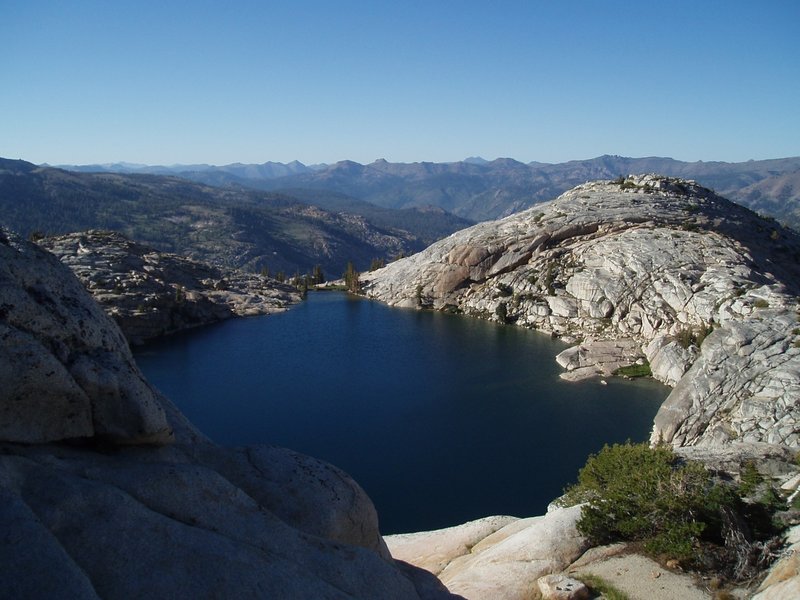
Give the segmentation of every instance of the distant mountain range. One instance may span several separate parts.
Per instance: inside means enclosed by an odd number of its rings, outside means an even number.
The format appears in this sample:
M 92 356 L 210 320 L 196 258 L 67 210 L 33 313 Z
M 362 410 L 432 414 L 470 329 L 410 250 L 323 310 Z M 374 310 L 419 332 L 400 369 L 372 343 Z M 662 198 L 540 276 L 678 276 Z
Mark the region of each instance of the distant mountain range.
M 556 164 L 534 163 L 524 164 L 511 159 L 486 160 L 476 157 L 453 163 L 390 163 L 381 159 L 367 165 L 345 160 L 332 165 L 306 166 L 300 163 L 235 164 L 218 167 L 206 165 L 150 166 L 124 163 L 70 167 L 71 171 L 0 158 L 0 223 L 25 235 L 37 232 L 57 234 L 96 228 L 115 230 L 153 247 L 224 265 L 254 270 L 268 268 L 270 272 L 305 273 L 319 263 L 329 276 L 340 276 L 348 260 L 364 271 L 372 261 L 414 252 L 477 221 L 506 216 L 555 197 L 578 184 L 596 179 L 612 179 L 627 173 L 657 173 L 693 179 L 728 198 L 800 229 L 800 157 L 738 163 L 710 162 L 682 162 L 667 158 L 633 158 L 602 156 L 594 159 Z
M 383 208 L 335 195 L 327 203 L 339 206 L 335 211 L 325 210 L 285 194 L 235 188 L 217 188 L 173 176 L 138 173 L 80 173 L 36 165 L 20 160 L 0 159 L 0 224 L 24 235 L 57 234 L 94 229 L 119 231 L 130 238 L 161 250 L 179 253 L 199 260 L 257 271 L 266 268 L 274 275 L 281 270 L 288 276 L 309 272 L 319 263 L 329 278 L 341 276 L 348 261 L 352 261 L 358 269 L 365 270 L 373 259 L 386 259 L 420 250 L 435 240 L 471 224 L 437 209 L 396 210 Z M 347 207 L 365 209 L 375 221 L 392 225 L 377 225 L 364 216 L 343 210 Z M 315 196 L 322 201 L 327 195 L 318 191 Z M 405 222 L 408 228 L 398 227 Z
M 552 164 L 534 162 L 526 164 L 506 158 L 489 161 L 476 157 L 453 163 L 390 163 L 381 159 L 367 165 L 345 160 L 331 165 L 306 166 L 296 161 L 286 164 L 269 162 L 259 165 L 234 164 L 225 166 L 181 165 L 169 167 L 119 164 L 64 167 L 71 170 L 129 172 L 172 174 L 209 185 L 289 192 L 307 198 L 317 195 L 316 202 L 324 209 L 328 200 L 337 205 L 345 197 L 387 208 L 437 207 L 471 221 L 489 220 L 508 215 L 555 197 L 578 184 L 597 179 L 610 179 L 633 173 L 655 173 L 695 180 L 730 199 L 796 227 L 800 226 L 800 157 L 732 163 L 722 162 L 686 162 L 660 157 L 634 158 L 606 155 L 591 159 Z

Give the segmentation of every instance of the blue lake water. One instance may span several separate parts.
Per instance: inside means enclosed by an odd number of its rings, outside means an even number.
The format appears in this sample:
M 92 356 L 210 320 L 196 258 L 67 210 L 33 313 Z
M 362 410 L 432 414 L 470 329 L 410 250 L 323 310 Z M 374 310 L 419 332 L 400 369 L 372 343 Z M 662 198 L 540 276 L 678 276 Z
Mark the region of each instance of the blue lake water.
M 554 355 L 567 346 L 537 332 L 454 315 L 396 309 L 336 292 L 318 292 L 283 314 L 234 320 L 169 337 L 136 350 L 137 361 L 149 380 L 169 396 L 200 430 L 221 445 L 267 444 L 285 446 L 328 461 L 346 470 L 365 488 L 378 509 L 383 534 L 441 528 L 492 514 L 535 516 L 573 480 L 588 455 L 607 443 L 647 439 L 654 415 L 670 389 L 650 380 L 569 383 L 559 380 Z

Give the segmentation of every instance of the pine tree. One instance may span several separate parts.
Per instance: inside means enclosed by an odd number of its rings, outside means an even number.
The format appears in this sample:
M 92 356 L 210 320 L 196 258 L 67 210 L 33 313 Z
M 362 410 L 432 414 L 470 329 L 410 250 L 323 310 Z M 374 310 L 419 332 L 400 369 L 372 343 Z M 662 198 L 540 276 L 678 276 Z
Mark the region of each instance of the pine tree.
M 311 282 L 315 285 L 319 285 L 320 284 L 325 283 L 325 278 L 322 270 L 321 265 L 315 265 L 312 272 Z
M 358 293 L 360 290 L 359 272 L 355 268 L 352 262 L 348 262 L 346 270 L 343 276 L 344 278 L 347 291 L 354 293 Z

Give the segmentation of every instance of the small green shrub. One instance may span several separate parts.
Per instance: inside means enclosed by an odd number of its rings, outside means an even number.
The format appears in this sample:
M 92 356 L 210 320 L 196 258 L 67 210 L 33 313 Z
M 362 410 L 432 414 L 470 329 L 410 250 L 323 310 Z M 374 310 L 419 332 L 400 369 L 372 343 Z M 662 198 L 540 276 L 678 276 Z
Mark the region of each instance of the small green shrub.
M 769 306 L 769 302 L 763 299 L 759 298 L 755 300 L 754 305 L 757 308 L 768 308 Z
M 505 302 L 501 302 L 495 309 L 495 314 L 501 323 L 506 323 L 508 320 L 508 315 L 507 306 Z
M 607 600 L 629 600 L 629 596 L 614 586 L 604 578 L 596 575 L 587 573 L 575 576 L 589 588 L 593 595 L 592 597 L 601 597 Z
M 682 329 L 675 335 L 675 339 L 681 347 L 687 349 L 692 346 L 700 347 L 705 339 L 713 330 L 713 326 L 709 325 L 704 325 L 698 328 L 686 328 Z
M 545 273 L 543 285 L 547 292 L 551 296 L 555 294 L 554 282 L 555 280 L 556 268 L 555 264 L 551 262 L 547 264 L 547 269 Z
M 513 288 L 509 285 L 501 282 L 496 284 L 497 295 L 500 297 L 506 297 L 511 296 L 513 292 Z
M 651 368 L 648 362 L 644 362 L 643 364 L 637 364 L 620 367 L 614 371 L 613 375 L 632 378 L 644 377 L 648 377 L 652 376 Z
M 716 482 L 701 464 L 692 462 L 681 463 L 671 449 L 664 446 L 651 448 L 646 444 L 625 443 L 606 446 L 597 454 L 589 457 L 585 466 L 579 471 L 578 483 L 566 492 L 569 500 L 587 502 L 577 525 L 580 532 L 596 545 L 622 540 L 643 542 L 646 550 L 656 555 L 665 555 L 688 563 L 701 562 L 698 553 L 701 538 L 721 541 L 722 510 L 734 507 L 738 499 L 731 489 Z
M 739 493 L 743 496 L 748 496 L 755 492 L 758 487 L 764 480 L 752 461 L 747 461 L 742 467 L 740 471 L 740 476 Z
M 741 488 L 707 471 L 701 463 L 681 460 L 669 447 L 662 445 L 652 448 L 645 444 L 628 443 L 604 447 L 598 454 L 590 456 L 579 474 L 577 484 L 568 489 L 561 504 L 585 503 L 576 527 L 594 546 L 619 541 L 640 542 L 643 549 L 658 559 L 676 558 L 685 566 L 713 572 L 733 581 L 744 581 L 760 573 L 777 554 L 775 550 L 780 546 L 779 524 L 775 522 L 775 514 L 786 504 L 771 486 L 754 502 L 740 499 Z M 746 485 L 764 487 L 754 466 L 743 465 L 743 479 Z

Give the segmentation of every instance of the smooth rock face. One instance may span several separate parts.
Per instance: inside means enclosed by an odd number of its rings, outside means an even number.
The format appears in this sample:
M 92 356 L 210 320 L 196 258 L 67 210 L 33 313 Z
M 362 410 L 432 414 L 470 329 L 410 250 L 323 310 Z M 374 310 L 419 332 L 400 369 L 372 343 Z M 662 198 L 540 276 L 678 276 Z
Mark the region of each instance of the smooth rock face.
M 262 276 L 205 264 L 172 254 L 161 252 L 129 240 L 119 233 L 94 230 L 40 239 L 38 243 L 53 253 L 74 272 L 101 305 L 115 320 L 131 343 L 137 343 L 180 330 L 237 316 L 250 316 L 278 312 L 301 299 L 296 288 Z
M 453 560 L 468 554 L 481 541 L 510 524 L 519 521 L 517 517 L 503 516 L 492 516 L 470 522 L 453 527 L 430 531 L 391 535 L 384 538 L 393 557 L 418 566 L 438 576 Z
M 599 548 L 590 556 L 584 556 L 567 570 L 568 574 L 579 579 L 586 575 L 593 575 L 606 581 L 629 598 L 647 600 L 712 600 L 712 594 L 707 588 L 699 587 L 695 574 L 671 570 L 663 567 L 657 562 L 643 555 L 629 552 L 622 554 L 612 551 L 610 556 L 603 556 L 605 548 Z
M 262 446 L 225 450 L 203 445 L 202 463 L 223 472 L 226 478 L 283 521 L 306 533 L 343 543 L 366 547 L 377 552 L 388 559 L 390 555 L 379 533 L 378 517 L 373 504 L 361 487 L 347 474 L 332 465 L 285 448 Z
M 433 570 L 451 592 L 472 600 L 503 598 L 510 600 L 527 600 L 537 587 L 537 580 L 544 575 L 560 572 L 582 554 L 587 546 L 585 539 L 579 535 L 575 525 L 580 515 L 581 506 L 565 508 L 553 508 L 544 516 L 522 519 L 511 519 L 506 525 L 498 527 L 508 517 L 493 517 L 442 530 L 386 537 L 386 541 L 394 557 Z M 426 546 L 434 551 L 425 555 Z
M 77 438 L 99 438 L 117 443 L 165 443 L 171 440 L 172 432 L 157 394 L 144 379 L 131 355 L 126 341 L 117 327 L 91 298 L 67 268 L 47 252 L 6 232 L 0 231 L 0 413 L 0 441 L 38 443 Z
M 340 512 L 337 521 L 350 523 L 352 532 L 326 537 L 325 527 L 287 522 L 268 509 L 268 505 L 290 505 L 297 490 L 312 499 L 330 494 L 329 481 L 316 476 L 327 467 L 312 459 L 267 450 L 270 460 L 283 471 L 296 471 L 296 488 L 283 490 L 271 480 L 259 487 L 260 472 L 257 464 L 250 468 L 247 491 L 232 483 L 248 467 L 238 463 L 236 476 L 196 461 L 196 452 L 224 454 L 230 451 L 212 447 L 183 447 L 179 445 L 160 449 L 128 449 L 111 456 L 54 446 L 6 447 L 0 459 L 0 588 L 7 597 L 134 598 L 151 597 L 170 598 L 251 597 L 288 598 L 450 598 L 442 586 L 406 567 L 400 571 L 382 551 L 374 514 L 361 526 L 362 511 L 353 509 L 352 500 L 336 501 L 319 507 L 329 513 Z M 238 458 L 231 455 L 230 464 L 237 464 Z M 265 501 L 277 494 L 285 497 Z
M 656 419 L 652 438 L 677 445 L 719 445 L 741 440 L 797 446 L 800 381 L 800 331 L 796 314 L 800 277 L 800 241 L 797 234 L 732 203 L 691 182 L 649 175 L 581 185 L 552 201 L 495 222 L 483 223 L 456 233 L 420 253 L 363 276 L 366 295 L 394 305 L 444 309 L 527 327 L 582 342 L 558 356 L 569 380 L 609 374 L 619 367 L 649 360 L 654 377 L 676 387 Z

